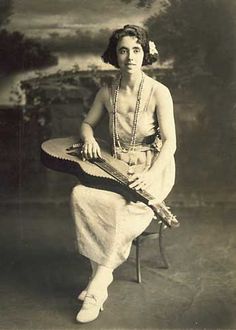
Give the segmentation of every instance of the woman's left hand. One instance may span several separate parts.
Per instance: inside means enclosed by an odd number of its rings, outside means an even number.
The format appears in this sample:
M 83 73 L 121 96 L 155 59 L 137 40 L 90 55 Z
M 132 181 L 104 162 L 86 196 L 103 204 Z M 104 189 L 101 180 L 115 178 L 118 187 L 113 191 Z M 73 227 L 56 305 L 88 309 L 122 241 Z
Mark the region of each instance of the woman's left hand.
M 154 178 L 152 171 L 150 169 L 145 171 L 141 173 L 134 173 L 134 174 L 129 176 L 129 181 L 131 182 L 129 185 L 130 188 L 134 188 L 136 190 L 145 190 L 149 188 L 153 182 Z

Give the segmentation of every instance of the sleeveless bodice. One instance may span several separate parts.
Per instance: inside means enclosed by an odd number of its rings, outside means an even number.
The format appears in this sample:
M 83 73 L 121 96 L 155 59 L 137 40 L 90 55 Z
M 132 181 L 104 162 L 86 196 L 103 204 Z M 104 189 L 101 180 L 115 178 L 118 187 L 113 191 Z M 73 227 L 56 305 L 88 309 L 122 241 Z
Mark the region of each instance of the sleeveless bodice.
M 118 158 L 130 164 L 136 165 L 141 164 L 145 165 L 150 157 L 147 153 L 151 151 L 152 155 L 151 159 L 159 152 L 162 145 L 161 141 L 157 116 L 152 100 L 155 86 L 156 85 L 152 84 L 148 94 L 145 98 L 141 96 L 141 100 L 140 105 L 137 123 L 135 147 L 136 148 L 131 151 L 130 147 L 134 117 L 134 110 L 125 112 L 117 108 L 117 130 L 119 137 L 121 148 L 117 144 L 116 153 Z M 109 116 L 109 131 L 112 140 L 113 138 L 113 122 L 114 100 L 114 86 L 108 87 L 109 101 L 107 108 Z
M 150 103 L 154 89 L 154 85 L 151 89 L 147 99 L 145 103 L 141 99 L 140 110 L 138 116 L 136 136 L 136 145 L 145 144 L 149 144 L 153 142 L 155 138 L 159 131 L 159 127 L 156 112 L 150 107 Z M 131 134 L 133 125 L 134 115 L 134 111 L 129 111 L 125 113 L 118 109 L 117 114 L 117 129 L 120 139 L 121 144 L 125 146 L 129 146 L 131 139 Z M 112 137 L 112 131 L 113 111 L 114 107 L 113 102 L 113 96 L 109 87 L 109 93 L 110 105 L 108 110 L 109 116 L 109 132 Z

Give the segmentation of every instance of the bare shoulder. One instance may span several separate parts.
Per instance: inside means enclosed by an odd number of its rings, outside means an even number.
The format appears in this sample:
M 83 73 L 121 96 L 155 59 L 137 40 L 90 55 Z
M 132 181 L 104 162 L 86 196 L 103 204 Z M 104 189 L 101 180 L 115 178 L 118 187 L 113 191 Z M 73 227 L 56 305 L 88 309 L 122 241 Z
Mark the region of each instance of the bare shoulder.
M 157 100 L 159 100 L 163 98 L 168 99 L 172 99 L 170 91 L 168 87 L 162 83 L 158 81 L 154 80 L 153 79 L 154 90 L 154 94 Z
M 168 112 L 170 109 L 172 112 L 173 108 L 173 102 L 171 94 L 169 88 L 162 83 L 158 81 L 153 79 L 154 78 L 149 77 L 149 83 L 151 88 L 152 85 L 153 91 L 153 101 L 155 104 L 156 110 L 157 110 L 159 114 Z
M 102 84 L 104 85 L 99 89 L 98 94 L 106 100 L 110 97 L 110 95 L 114 90 L 117 84 L 118 78 L 119 77 L 113 77 Z
M 169 88 L 162 83 L 154 79 L 149 76 L 147 76 L 147 82 L 150 88 L 154 88 L 154 95 L 158 97 L 162 96 L 162 95 L 166 97 L 167 95 L 171 96 L 169 89 Z
M 107 99 L 109 94 L 108 88 L 105 84 L 105 86 L 102 86 L 98 91 L 96 95 L 96 99 L 103 103 L 105 103 Z

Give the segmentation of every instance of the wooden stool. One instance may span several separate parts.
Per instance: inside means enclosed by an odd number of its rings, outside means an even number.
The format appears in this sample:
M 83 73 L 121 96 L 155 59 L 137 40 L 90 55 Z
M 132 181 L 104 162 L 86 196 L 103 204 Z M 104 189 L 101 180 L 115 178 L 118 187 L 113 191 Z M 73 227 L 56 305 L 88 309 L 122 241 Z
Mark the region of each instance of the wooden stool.
M 140 247 L 142 243 L 146 240 L 154 239 L 158 239 L 158 242 L 160 254 L 162 262 L 162 266 L 157 267 L 163 269 L 167 269 L 170 267 L 169 266 L 164 253 L 163 242 L 163 234 L 164 224 L 161 222 L 160 226 L 159 231 L 155 232 L 149 232 L 145 231 L 134 240 L 133 243 L 135 245 L 136 249 L 136 270 L 137 282 L 141 284 L 141 271 L 140 252 Z M 158 224 L 159 226 L 158 221 L 157 219 L 152 219 Z

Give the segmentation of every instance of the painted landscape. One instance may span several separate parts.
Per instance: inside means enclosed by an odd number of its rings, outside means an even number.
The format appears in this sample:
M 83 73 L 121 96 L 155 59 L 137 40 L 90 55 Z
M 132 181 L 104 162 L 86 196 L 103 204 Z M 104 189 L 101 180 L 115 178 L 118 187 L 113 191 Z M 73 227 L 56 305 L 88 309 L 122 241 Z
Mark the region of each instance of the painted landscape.
M 177 170 L 176 196 L 173 192 L 173 199 L 182 202 L 185 197 L 193 196 L 193 200 L 199 203 L 204 203 L 204 198 L 211 195 L 219 201 L 232 195 L 234 181 L 235 158 L 231 150 L 234 143 L 235 123 L 235 48 L 233 41 L 235 37 L 235 21 L 232 14 L 235 9 L 235 1 L 201 1 L 187 0 L 163 2 L 151 1 L 120 1 L 121 7 L 109 2 L 112 14 L 109 22 L 104 23 L 101 9 L 97 23 L 92 9 L 95 4 L 90 3 L 91 9 L 73 4 L 78 14 L 72 13 L 72 3 L 67 15 L 62 14 L 63 0 L 59 4 L 55 14 L 50 6 L 37 3 L 35 8 L 30 5 L 29 1 L 3 1 L 1 5 L 0 30 L 0 89 L 1 141 L 1 167 L 3 174 L 1 189 L 4 193 L 8 190 L 10 195 L 22 188 L 22 178 L 26 179 L 46 174 L 40 162 L 40 144 L 47 138 L 77 134 L 80 123 L 90 106 L 98 88 L 105 80 L 116 74 L 116 70 L 102 61 L 100 56 L 106 45 L 108 37 L 113 29 L 128 21 L 133 23 L 138 15 L 149 32 L 152 40 L 157 44 L 160 55 L 160 62 L 153 68 L 147 67 L 146 72 L 169 87 L 173 95 L 178 141 L 178 149 L 176 154 Z M 25 15 L 32 15 L 31 28 L 25 23 Z M 117 13 L 120 9 L 124 15 L 120 23 L 117 18 Z M 83 14 L 90 12 L 90 22 L 86 21 Z M 62 22 L 56 21 L 56 16 L 61 18 Z M 204 10 L 205 16 L 200 15 Z
M 236 258 L 235 254 L 236 180 L 236 18 L 236 0 L 0 0 L 0 255 L 0 302 L 1 308 L 0 329 L 10 330 L 151 329 L 236 329 L 235 307 L 236 303 Z M 91 245 L 96 257 L 104 245 L 104 256 L 114 260 L 115 251 L 121 254 L 131 236 L 128 232 L 134 226 L 144 225 L 146 216 L 142 204 L 129 208 L 129 200 L 114 198 L 108 193 L 100 194 L 101 190 L 91 193 L 93 188 L 80 187 L 74 196 L 74 210 L 71 206 L 71 191 L 79 182 L 76 176 L 46 168 L 41 161 L 41 143 L 48 139 L 74 136 L 79 137 L 80 124 L 89 110 L 98 89 L 117 75 L 116 68 L 102 62 L 101 57 L 111 31 L 127 24 L 138 24 L 147 29 L 161 56 L 156 66 L 145 67 L 145 73 L 169 87 L 173 98 L 177 137 L 176 166 L 176 182 L 165 202 L 168 210 L 176 216 L 180 224 L 178 228 L 165 228 L 162 217 L 157 215 L 143 233 L 134 240 L 128 260 L 114 270 L 114 281 L 109 287 L 109 295 L 104 310 L 95 321 L 85 325 L 76 323 L 76 315 L 82 305 L 77 296 L 88 289 L 88 297 L 94 298 L 93 311 L 101 299 L 90 293 L 88 283 L 93 277 L 90 261 L 78 252 L 79 232 L 92 232 L 97 242 Z M 73 218 L 77 211 L 77 205 L 85 220 L 89 207 L 94 217 L 81 227 Z M 108 137 L 107 117 L 104 117 L 96 130 L 96 136 Z M 111 234 L 110 243 L 106 246 L 107 234 L 102 237 L 108 227 Z M 136 283 L 139 277 L 141 267 L 142 283 Z

